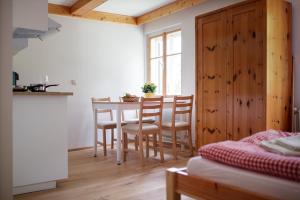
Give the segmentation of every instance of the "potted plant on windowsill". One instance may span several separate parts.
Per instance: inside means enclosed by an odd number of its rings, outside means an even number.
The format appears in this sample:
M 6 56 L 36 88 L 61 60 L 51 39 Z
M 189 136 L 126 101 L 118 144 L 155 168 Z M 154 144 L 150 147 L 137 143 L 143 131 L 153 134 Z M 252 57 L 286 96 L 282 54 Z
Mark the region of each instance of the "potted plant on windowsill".
M 154 97 L 154 93 L 155 93 L 157 87 L 154 83 L 148 82 L 147 83 L 146 82 L 142 88 L 141 86 L 141 88 L 143 92 L 145 97 L 147 98 Z

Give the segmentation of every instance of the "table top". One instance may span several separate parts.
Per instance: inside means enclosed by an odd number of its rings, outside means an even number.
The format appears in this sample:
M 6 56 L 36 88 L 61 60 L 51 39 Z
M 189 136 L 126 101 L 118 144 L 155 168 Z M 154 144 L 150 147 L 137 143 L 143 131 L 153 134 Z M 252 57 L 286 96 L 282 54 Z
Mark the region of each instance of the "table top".
M 116 104 L 126 104 L 130 105 L 135 104 L 140 104 L 140 102 L 124 102 L 114 101 L 110 102 L 96 101 L 91 102 L 94 104 L 107 104 L 111 105 Z M 173 103 L 173 101 L 164 101 L 163 103 L 165 104 L 166 103 Z
M 31 92 L 25 91 L 27 92 L 13 92 L 13 95 L 32 96 L 71 96 L 74 94 L 71 92 Z

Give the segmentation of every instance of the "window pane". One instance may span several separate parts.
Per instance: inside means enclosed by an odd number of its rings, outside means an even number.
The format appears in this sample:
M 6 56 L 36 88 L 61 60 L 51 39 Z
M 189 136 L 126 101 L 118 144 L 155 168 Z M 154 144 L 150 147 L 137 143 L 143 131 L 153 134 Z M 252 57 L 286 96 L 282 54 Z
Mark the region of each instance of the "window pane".
M 163 37 L 162 36 L 158 37 L 152 38 L 150 42 L 151 42 L 151 53 L 150 57 L 152 58 L 159 57 L 163 56 Z
M 176 31 L 178 32 L 172 32 L 174 33 L 167 34 L 167 55 L 178 53 L 181 53 L 181 31 Z
M 167 92 L 166 90 L 167 95 L 180 95 L 181 93 L 181 54 L 177 54 L 179 55 L 167 56 L 167 81 L 166 79 L 167 85 Z
M 163 82 L 163 59 L 161 58 L 155 58 L 157 59 L 152 59 L 150 63 L 150 70 L 151 72 L 150 81 L 154 83 L 157 87 L 156 93 L 160 95 L 162 94 Z

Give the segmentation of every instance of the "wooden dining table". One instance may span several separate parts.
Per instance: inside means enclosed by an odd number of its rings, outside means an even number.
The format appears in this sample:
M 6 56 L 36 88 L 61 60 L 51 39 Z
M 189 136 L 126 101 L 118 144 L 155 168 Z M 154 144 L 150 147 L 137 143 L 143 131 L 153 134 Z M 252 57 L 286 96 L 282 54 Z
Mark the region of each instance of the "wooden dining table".
M 121 153 L 122 152 L 121 147 L 121 137 L 122 133 L 121 124 L 121 115 L 122 111 L 129 110 L 135 110 L 139 109 L 140 105 L 140 102 L 103 102 L 93 101 L 92 104 L 94 123 L 94 150 L 96 155 L 97 135 L 97 114 L 96 110 L 99 109 L 108 109 L 115 110 L 116 112 L 117 133 L 117 163 L 119 166 L 122 162 L 122 158 Z M 169 100 L 165 100 L 163 103 L 163 108 L 172 108 L 173 102 Z

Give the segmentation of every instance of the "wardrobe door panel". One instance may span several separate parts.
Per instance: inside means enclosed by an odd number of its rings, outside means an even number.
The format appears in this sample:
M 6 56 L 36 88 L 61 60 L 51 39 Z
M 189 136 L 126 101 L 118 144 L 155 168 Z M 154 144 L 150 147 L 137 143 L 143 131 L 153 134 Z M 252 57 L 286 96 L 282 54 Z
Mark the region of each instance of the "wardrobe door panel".
M 197 90 L 198 88 L 197 97 L 197 108 L 198 138 L 198 146 L 219 141 L 226 140 L 226 48 L 226 17 L 225 12 L 221 12 L 198 19 L 197 28 L 197 38 L 198 36 L 197 45 Z
M 292 114 L 293 78 L 292 60 L 291 43 L 291 22 L 292 12 L 291 3 L 284 1 L 280 1 L 268 0 L 267 3 L 268 16 L 267 21 L 267 33 L 269 37 L 267 39 L 267 92 L 267 128 L 286 131 L 291 131 L 292 119 Z
M 255 2 L 228 10 L 229 27 L 228 31 L 232 37 L 232 41 L 230 47 L 230 62 L 232 66 L 233 78 L 232 76 L 233 86 L 233 138 L 236 140 L 246 137 L 252 134 L 265 129 L 265 77 L 265 47 L 264 36 L 265 32 L 262 27 L 264 22 L 263 18 L 262 5 L 260 2 Z

